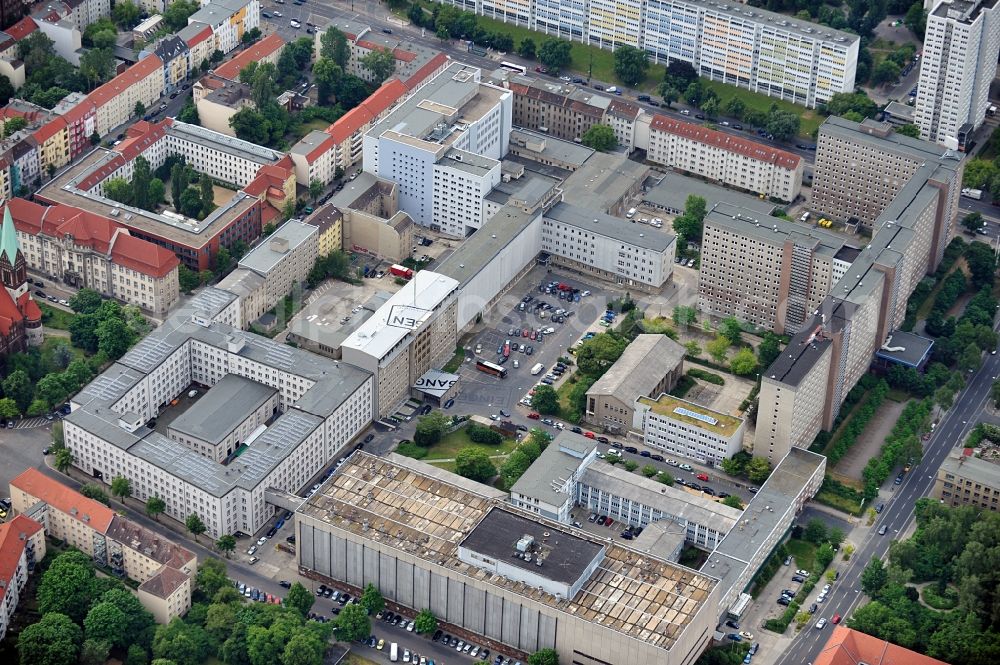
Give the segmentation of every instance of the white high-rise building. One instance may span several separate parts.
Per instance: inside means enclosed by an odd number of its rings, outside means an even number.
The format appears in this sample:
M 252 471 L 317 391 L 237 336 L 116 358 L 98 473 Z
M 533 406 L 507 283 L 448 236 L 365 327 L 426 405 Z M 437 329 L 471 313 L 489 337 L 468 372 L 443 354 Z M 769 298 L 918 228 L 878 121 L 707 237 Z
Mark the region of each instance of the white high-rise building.
M 954 0 L 950 2 L 939 2 L 928 15 L 914 117 L 922 138 L 954 148 L 963 148 L 969 135 L 982 124 L 989 104 L 989 88 L 997 70 L 997 62 L 1000 51 L 1000 19 L 997 8 L 997 0 Z
M 513 113 L 513 92 L 481 81 L 481 69 L 455 62 L 425 85 L 366 133 L 363 139 L 363 163 L 365 171 L 398 184 L 400 208 L 411 216 L 416 223 L 459 238 L 469 235 L 482 226 L 485 196 L 501 181 L 500 159 L 507 153 Z

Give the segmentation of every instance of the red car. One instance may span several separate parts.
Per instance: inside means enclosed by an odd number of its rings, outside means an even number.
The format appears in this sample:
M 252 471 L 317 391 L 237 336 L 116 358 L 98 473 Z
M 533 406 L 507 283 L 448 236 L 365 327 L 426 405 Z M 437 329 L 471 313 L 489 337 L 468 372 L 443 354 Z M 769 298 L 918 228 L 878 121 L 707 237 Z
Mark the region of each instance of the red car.
M 585 431 L 584 434 L 585 437 L 591 439 L 595 439 L 596 437 L 594 433 L 589 431 Z
M 614 524 L 614 520 L 612 518 L 608 517 L 604 525 L 610 528 Z
M 700 473 L 696 475 L 696 479 L 703 481 L 709 481 L 709 476 L 704 473 Z
M 841 615 L 837 614 L 835 614 L 831 620 L 833 624 L 838 624 L 841 620 Z
M 523 338 L 527 338 L 531 332 L 526 328 L 522 330 L 522 336 Z
M 536 412 L 532 412 L 527 415 L 527 418 L 535 420 L 539 420 L 540 418 L 540 414 Z

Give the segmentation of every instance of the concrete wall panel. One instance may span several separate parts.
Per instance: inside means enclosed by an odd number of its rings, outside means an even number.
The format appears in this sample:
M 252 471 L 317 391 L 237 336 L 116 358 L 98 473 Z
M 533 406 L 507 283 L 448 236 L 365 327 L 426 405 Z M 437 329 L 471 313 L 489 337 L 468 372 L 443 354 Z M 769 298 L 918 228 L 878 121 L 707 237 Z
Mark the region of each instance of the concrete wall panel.
M 501 640 L 502 623 L 503 613 L 503 598 L 495 594 L 487 594 L 486 599 L 486 611 L 484 635 L 495 640 Z
M 446 621 L 456 625 L 462 626 L 464 618 L 464 594 L 465 584 L 450 578 L 448 586 L 448 603 Z
M 429 607 L 430 601 L 430 579 L 431 575 L 429 571 L 423 568 L 415 568 L 413 578 L 413 600 L 412 607 L 419 609 L 423 609 Z
M 521 608 L 521 604 L 505 598 L 504 602 L 502 626 L 502 641 L 520 648 L 519 640 L 520 630 Z
M 518 644 L 524 651 L 531 652 L 537 651 L 539 620 L 539 614 L 537 610 L 526 606 L 521 606 Z
M 485 604 L 486 594 L 485 590 L 477 589 L 467 585 L 465 596 L 465 626 L 467 629 L 480 634 L 484 633 L 485 627 Z
M 379 560 L 380 558 L 378 550 L 368 547 L 364 549 L 363 562 L 363 579 L 365 584 L 370 583 L 374 583 L 378 588 L 380 585 L 380 565 Z
M 413 603 L 413 591 L 414 569 L 414 565 L 401 560 L 397 562 L 397 602 L 411 607 L 415 607 Z
M 449 579 L 445 576 L 438 574 L 432 574 L 430 589 L 431 594 L 429 607 L 436 617 L 446 617 L 448 614 L 448 595 Z
M 381 553 L 379 560 L 380 575 L 379 578 L 379 588 L 384 598 L 395 601 L 396 599 L 396 570 L 397 558 L 389 554 Z

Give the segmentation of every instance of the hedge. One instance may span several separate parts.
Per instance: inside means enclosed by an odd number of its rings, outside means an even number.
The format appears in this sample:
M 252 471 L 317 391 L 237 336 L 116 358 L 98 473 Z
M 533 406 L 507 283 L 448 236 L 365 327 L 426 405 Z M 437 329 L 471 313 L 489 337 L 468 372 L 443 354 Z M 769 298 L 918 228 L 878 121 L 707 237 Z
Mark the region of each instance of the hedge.
M 713 384 L 722 386 L 726 383 L 723 378 L 713 373 L 704 371 L 696 368 L 690 368 L 687 372 L 688 375 L 694 378 L 700 379 Z
M 826 455 L 831 465 L 836 465 L 857 441 L 857 439 L 877 412 L 889 391 L 889 387 L 886 381 L 880 380 L 869 392 L 866 400 L 857 407 L 852 418 L 841 433 L 839 437 L 834 440 L 831 448 L 827 451 Z

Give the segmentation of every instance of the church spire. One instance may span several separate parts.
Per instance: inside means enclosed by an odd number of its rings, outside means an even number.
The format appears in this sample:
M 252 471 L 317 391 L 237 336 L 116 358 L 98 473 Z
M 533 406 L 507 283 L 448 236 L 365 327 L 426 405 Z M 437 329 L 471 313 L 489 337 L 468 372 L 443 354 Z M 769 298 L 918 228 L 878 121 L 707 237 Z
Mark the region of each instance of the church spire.
M 8 262 L 11 266 L 15 266 L 19 245 L 16 233 L 16 229 L 10 213 L 9 205 L 4 208 L 3 222 L 0 228 L 0 260 L 6 253 Z

